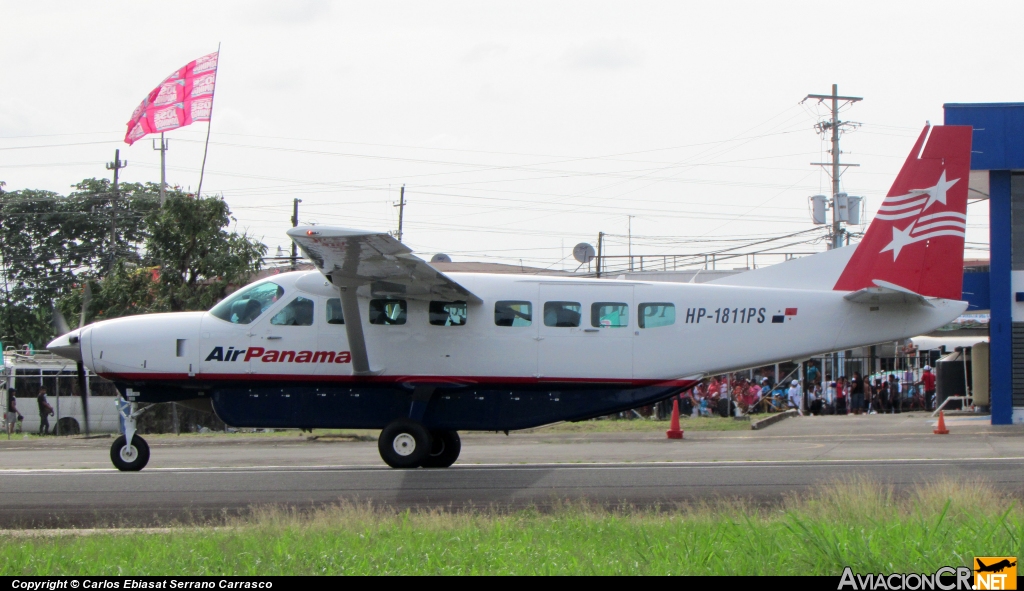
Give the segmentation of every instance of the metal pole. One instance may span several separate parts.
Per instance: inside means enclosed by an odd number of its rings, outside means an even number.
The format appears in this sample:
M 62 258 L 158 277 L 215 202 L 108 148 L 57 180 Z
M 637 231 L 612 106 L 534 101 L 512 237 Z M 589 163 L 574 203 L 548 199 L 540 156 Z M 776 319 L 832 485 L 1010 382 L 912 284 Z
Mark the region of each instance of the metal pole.
M 205 165 L 207 157 L 208 146 L 212 124 L 212 120 L 213 96 L 211 96 L 211 104 L 206 137 L 204 145 L 204 149 L 199 182 L 196 194 L 196 199 L 199 199 L 201 195 L 201 190 L 203 182 L 205 170 Z M 217 51 L 218 59 L 217 67 L 214 71 L 214 88 L 216 85 L 217 74 L 220 66 L 219 55 L 221 49 L 221 45 L 219 42 Z
M 293 200 L 293 215 L 291 219 L 292 223 L 292 227 L 296 227 L 298 224 L 298 204 L 301 203 L 301 199 L 295 198 Z M 293 240 L 291 247 L 291 270 L 294 271 L 297 267 L 297 245 Z
M 634 271 L 633 264 L 631 245 L 631 222 L 634 216 L 629 214 L 628 219 L 628 243 L 629 265 L 629 270 Z
M 160 135 L 160 147 L 158 148 L 154 145 L 154 150 L 160 150 L 160 167 L 161 173 L 159 199 L 162 208 L 166 201 L 166 152 L 169 147 L 169 140 L 165 140 L 163 131 Z
M 402 242 L 403 236 L 404 207 L 406 203 L 404 197 L 405 185 L 403 184 L 400 191 L 400 202 L 394 206 L 399 207 L 399 218 L 398 223 L 397 238 L 399 242 Z
M 832 148 L 832 161 L 833 209 L 833 249 L 841 247 L 840 235 L 841 229 L 841 222 L 839 216 L 838 199 L 840 175 L 839 170 L 840 153 L 839 148 L 838 92 L 837 88 L 837 84 L 832 84 L 832 136 L 831 140 Z
M 119 196 L 119 170 L 127 166 L 128 162 L 119 160 L 119 149 L 115 149 L 115 161 L 106 164 L 106 168 L 113 171 L 113 195 L 111 201 L 111 232 L 110 236 L 111 246 L 110 271 L 114 266 L 116 258 L 116 209 Z
M 597 266 L 596 277 L 600 278 L 601 276 L 603 260 L 602 256 L 603 240 L 604 232 L 599 232 L 598 244 L 597 255 Z

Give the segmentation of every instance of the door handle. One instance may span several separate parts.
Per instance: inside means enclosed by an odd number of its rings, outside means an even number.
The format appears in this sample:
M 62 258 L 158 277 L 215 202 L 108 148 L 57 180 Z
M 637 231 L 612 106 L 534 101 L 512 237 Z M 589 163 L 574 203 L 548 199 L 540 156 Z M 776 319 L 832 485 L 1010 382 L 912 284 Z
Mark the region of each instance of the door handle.
M 600 329 L 596 328 L 588 328 L 584 329 L 584 332 L 589 333 L 595 333 L 600 332 Z
M 281 336 L 267 336 L 266 339 L 269 340 L 278 340 L 282 338 Z

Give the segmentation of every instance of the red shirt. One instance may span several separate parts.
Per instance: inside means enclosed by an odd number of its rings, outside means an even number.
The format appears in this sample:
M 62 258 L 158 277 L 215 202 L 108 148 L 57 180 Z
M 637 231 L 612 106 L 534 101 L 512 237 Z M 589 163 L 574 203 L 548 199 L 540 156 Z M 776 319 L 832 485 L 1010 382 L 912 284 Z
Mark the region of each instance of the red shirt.
M 924 386 L 924 389 L 927 391 L 935 390 L 936 377 L 932 372 L 928 371 L 923 373 L 921 380 Z

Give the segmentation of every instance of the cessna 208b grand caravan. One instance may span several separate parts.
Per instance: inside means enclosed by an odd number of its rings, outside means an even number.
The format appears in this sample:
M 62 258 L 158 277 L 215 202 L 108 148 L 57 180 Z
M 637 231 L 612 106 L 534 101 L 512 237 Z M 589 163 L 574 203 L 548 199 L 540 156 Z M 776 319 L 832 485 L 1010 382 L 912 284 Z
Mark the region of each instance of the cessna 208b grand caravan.
M 121 470 L 140 470 L 150 458 L 147 444 L 134 430 L 141 403 L 176 401 L 207 404 L 226 424 L 238 427 L 382 429 L 378 447 L 384 462 L 395 468 L 449 467 L 460 454 L 459 430 L 506 431 L 600 416 L 667 399 L 709 375 L 922 334 L 952 321 L 966 309 L 961 293 L 971 127 L 926 126 L 860 244 L 701 284 L 439 272 L 387 234 L 317 226 L 292 228 L 288 233 L 318 270 L 282 274 L 245 286 L 206 312 L 143 315 L 99 322 L 61 336 L 48 345 L 51 351 L 76 360 L 115 383 L 124 399 L 125 434 L 113 443 L 111 459 Z

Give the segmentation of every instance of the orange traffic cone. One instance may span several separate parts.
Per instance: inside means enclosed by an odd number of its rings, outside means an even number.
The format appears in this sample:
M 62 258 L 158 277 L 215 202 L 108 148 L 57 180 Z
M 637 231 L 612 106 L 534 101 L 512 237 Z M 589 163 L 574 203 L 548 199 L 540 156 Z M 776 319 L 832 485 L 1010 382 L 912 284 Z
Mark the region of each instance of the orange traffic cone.
M 946 428 L 944 420 L 944 412 L 940 411 L 939 419 L 938 420 L 937 427 L 933 433 L 936 434 L 949 434 L 949 430 Z
M 669 439 L 683 439 L 683 432 L 680 427 L 679 418 L 679 405 L 678 398 L 673 399 L 673 407 L 669 430 L 666 432 Z

